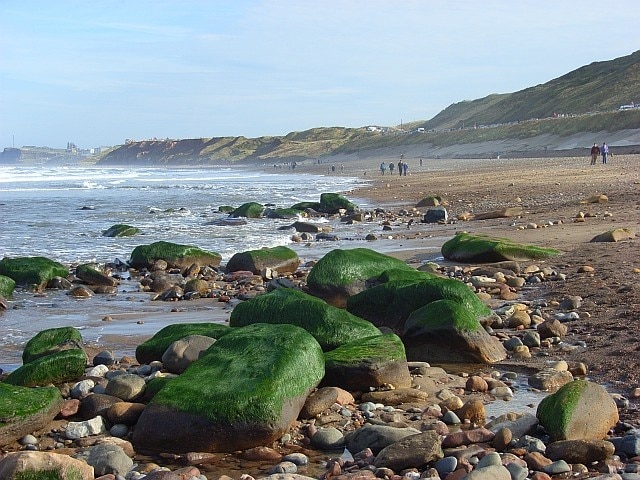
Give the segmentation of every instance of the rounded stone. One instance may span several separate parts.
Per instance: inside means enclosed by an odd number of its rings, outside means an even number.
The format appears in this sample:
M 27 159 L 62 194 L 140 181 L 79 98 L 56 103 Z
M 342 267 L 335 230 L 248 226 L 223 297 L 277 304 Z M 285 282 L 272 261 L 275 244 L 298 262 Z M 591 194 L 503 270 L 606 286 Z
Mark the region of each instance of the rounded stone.
M 95 355 L 92 361 L 94 366 L 103 365 L 107 366 L 115 364 L 115 357 L 112 351 L 104 350 Z

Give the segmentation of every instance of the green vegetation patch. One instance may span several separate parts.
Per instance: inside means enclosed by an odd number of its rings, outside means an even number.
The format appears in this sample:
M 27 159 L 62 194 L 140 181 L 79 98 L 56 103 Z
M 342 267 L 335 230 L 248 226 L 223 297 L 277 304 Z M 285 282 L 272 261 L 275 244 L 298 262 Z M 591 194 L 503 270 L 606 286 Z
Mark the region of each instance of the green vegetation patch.
M 12 295 L 15 288 L 16 282 L 11 278 L 7 276 L 0 275 L 0 296 L 8 297 Z
M 522 244 L 503 238 L 493 238 L 483 235 L 477 235 L 461 232 L 443 244 L 441 251 L 444 257 L 450 260 L 468 262 L 495 262 L 509 260 L 517 261 L 542 259 L 554 256 L 561 253 L 557 250 L 530 245 Z
M 142 232 L 136 227 L 130 225 L 122 224 L 116 224 L 103 231 L 102 236 L 109 237 L 124 237 L 133 236 Z
M 483 328 L 475 314 L 459 302 L 446 299 L 442 299 L 427 304 L 411 313 L 405 322 L 403 336 L 405 338 L 423 335 L 429 335 L 438 332 L 454 331 L 461 332 L 470 332 L 479 331 Z
M 553 438 L 562 438 L 562 434 L 566 429 L 582 394 L 588 386 L 588 381 L 582 380 L 574 380 L 564 385 L 556 392 L 546 397 L 539 403 L 536 414 L 541 424 Z
M 40 332 L 30 339 L 26 344 L 23 351 L 22 358 L 24 364 L 29 363 L 39 358 L 58 352 L 65 345 L 71 344 L 78 348 L 82 345 L 82 337 L 80 331 L 73 327 L 67 326 L 55 328 L 47 329 Z
M 143 400 L 147 402 L 151 400 L 166 384 L 174 379 L 174 377 L 155 377 L 146 383 L 143 396 Z
M 13 423 L 27 416 L 33 415 L 45 410 L 54 405 L 61 402 L 62 398 L 59 390 L 55 387 L 29 388 L 22 386 L 13 385 L 5 382 L 0 382 L 0 428 L 10 423 Z
M 262 217 L 265 209 L 265 206 L 256 202 L 249 202 L 245 203 L 231 212 L 230 215 L 232 217 L 260 218 Z
M 66 277 L 69 275 L 69 269 L 59 263 L 44 257 L 21 257 L 11 258 L 5 257 L 0 262 L 0 274 L 12 278 L 18 285 L 25 286 L 34 286 L 39 290 L 45 288 L 49 280 L 57 276 Z
M 402 261 L 370 249 L 363 248 L 347 249 L 335 249 L 326 254 L 314 265 L 307 278 L 307 282 L 310 287 L 330 285 L 345 286 L 357 282 L 361 282 L 376 277 L 386 270 L 394 268 L 407 270 L 412 269 Z
M 236 207 L 231 206 L 227 205 L 223 205 L 218 207 L 218 211 L 222 213 L 230 213 L 234 211 Z
M 81 349 L 75 348 L 68 350 L 64 350 L 44 357 L 38 358 L 10 373 L 5 380 L 7 384 L 31 387 L 53 384 L 58 384 L 68 381 L 76 380 L 83 375 L 87 362 L 86 353 Z
M 201 265 L 206 265 L 219 266 L 221 259 L 221 255 L 217 253 L 206 251 L 198 247 L 178 244 L 164 241 L 160 241 L 147 245 L 141 245 L 134 248 L 131 255 L 130 263 L 134 268 L 147 267 L 157 260 L 161 259 L 167 262 L 170 266 L 179 267 L 189 266 L 194 263 Z
M 266 209 L 265 214 L 268 218 L 277 219 L 296 219 L 300 214 L 300 210 L 295 209 L 291 208 L 277 208 L 273 209 Z
M 358 206 L 341 195 L 336 193 L 323 193 L 320 198 L 319 211 L 332 214 L 338 213 L 341 208 L 349 212 L 353 212 L 358 210 Z
M 183 374 L 169 382 L 157 393 L 150 404 L 164 405 L 176 410 L 206 417 L 213 423 L 230 424 L 259 424 L 272 423 L 277 424 L 288 400 L 305 395 L 320 382 L 324 375 L 324 359 L 321 347 L 312 336 L 302 329 L 293 325 L 254 324 L 243 328 L 235 328 L 221 338 L 205 352 L 200 359 L 189 366 Z
M 298 290 L 282 288 L 246 301 L 236 306 L 230 315 L 230 327 L 240 327 L 258 323 L 281 324 L 291 324 L 303 328 L 312 335 L 325 351 L 330 350 L 358 338 L 364 338 L 380 334 L 379 330 L 371 323 L 355 316 L 344 310 L 330 305 L 322 300 Z
M 218 339 L 230 331 L 228 326 L 216 323 L 185 323 L 169 325 L 163 328 L 152 337 L 136 347 L 136 359 L 142 364 L 147 364 L 153 361 L 161 361 L 162 356 L 168 347 L 174 342 L 190 335 L 200 335 Z
M 309 209 L 315 210 L 319 210 L 320 206 L 320 202 L 300 202 L 291 206 L 290 208 L 297 211 L 303 211 Z
M 357 339 L 342 345 L 331 351 L 325 353 L 326 368 L 337 368 L 343 366 L 354 366 L 373 363 L 406 360 L 405 348 L 400 338 L 394 334 L 385 334 Z

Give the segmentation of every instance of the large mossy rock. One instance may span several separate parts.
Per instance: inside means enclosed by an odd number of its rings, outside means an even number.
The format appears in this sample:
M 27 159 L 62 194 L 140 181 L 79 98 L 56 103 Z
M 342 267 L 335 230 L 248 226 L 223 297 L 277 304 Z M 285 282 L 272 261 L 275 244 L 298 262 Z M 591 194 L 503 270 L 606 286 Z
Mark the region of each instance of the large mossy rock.
M 347 212 L 354 212 L 358 210 L 358 206 L 341 195 L 336 193 L 323 193 L 320 197 L 320 201 L 318 206 L 318 210 L 323 213 L 334 214 L 339 213 L 340 210 L 344 210 Z
M 221 338 L 181 375 L 165 385 L 154 397 L 142 414 L 135 428 L 133 440 L 137 452 L 230 452 L 270 444 L 280 438 L 297 418 L 308 395 L 319 383 L 324 375 L 324 359 L 321 347 L 311 335 L 301 328 L 291 325 L 254 324 L 246 327 L 236 328 Z
M 69 269 L 61 264 L 45 257 L 21 257 L 11 258 L 5 257 L 0 262 L 0 274 L 8 277 L 14 280 L 17 285 L 32 287 L 40 291 L 45 288 L 49 280 L 55 277 L 67 277 L 69 274 Z
M 556 392 L 544 398 L 538 406 L 536 415 L 541 424 L 554 441 L 567 440 L 601 440 L 605 438 L 610 428 L 614 427 L 619 419 L 618 409 L 611 395 L 600 385 L 584 380 L 575 380 L 564 385 Z
M 449 260 L 463 262 L 469 262 L 490 263 L 510 260 L 515 261 L 524 261 L 548 258 L 560 254 L 557 250 L 530 245 L 522 244 L 503 238 L 493 238 L 482 235 L 477 235 L 461 232 L 443 244 L 441 251 L 444 257 Z
M 47 426 L 60 411 L 63 400 L 59 390 L 54 387 L 45 387 L 36 389 L 13 385 L 0 381 L 0 447 L 18 440 L 24 436 Z
M 105 286 L 112 287 L 117 285 L 119 281 L 97 269 L 92 264 L 81 264 L 76 267 L 76 276 L 84 282 L 90 285 Z
M 192 335 L 200 335 L 218 339 L 230 331 L 229 327 L 223 324 L 206 322 L 208 323 L 188 323 L 168 325 L 157 332 L 154 336 L 137 346 L 135 354 L 138 361 L 142 364 L 147 364 L 153 361 L 161 361 L 163 354 L 172 343 L 185 337 Z
M 398 331 L 402 331 L 404 323 L 411 313 L 431 302 L 444 299 L 451 300 L 459 303 L 477 319 L 485 317 L 491 314 L 491 310 L 472 292 L 470 288 L 459 280 L 447 278 L 416 270 L 394 269 L 385 272 L 378 278 L 377 282 L 383 282 L 349 298 L 347 302 L 347 310 L 357 316 L 368 320 L 380 327 L 385 326 Z
M 275 208 L 273 209 L 269 208 L 265 209 L 264 216 L 271 219 L 296 219 L 300 217 L 301 211 L 297 209 L 289 208 Z
M 105 230 L 102 232 L 102 236 L 109 237 L 125 237 L 137 235 L 141 232 L 138 228 L 130 225 L 122 224 L 116 224 Z
M 94 467 L 89 465 L 84 461 L 65 454 L 41 451 L 22 451 L 18 452 L 11 452 L 0 460 L 0 478 L 8 480 L 92 480 L 96 479 Z
M 318 298 L 295 289 L 281 288 L 268 293 L 258 296 L 237 305 L 231 313 L 230 322 L 230 327 L 241 327 L 257 323 L 282 324 L 291 324 L 303 328 L 315 338 L 325 351 L 330 350 L 356 339 L 379 335 L 380 331 L 370 322 L 357 317 L 342 309 L 330 305 Z
M 6 297 L 10 297 L 13 293 L 16 283 L 13 279 L 7 276 L 0 275 L 0 296 Z
M 294 273 L 300 264 L 300 260 L 297 253 L 291 249 L 285 246 L 279 246 L 277 247 L 251 250 L 234 254 L 228 262 L 225 269 L 229 272 L 240 271 L 250 271 L 256 274 L 260 274 L 263 269 L 268 268 L 278 271 L 280 273 Z
M 335 249 L 326 254 L 313 266 L 307 278 L 307 283 L 310 293 L 323 299 L 332 305 L 342 308 L 346 307 L 348 297 L 367 289 L 367 281 L 377 278 L 384 271 L 390 269 L 397 269 L 414 270 L 402 261 L 367 248 L 355 248 L 346 250 L 340 249 Z
M 450 363 L 469 362 L 490 364 L 506 359 L 506 350 L 500 341 L 488 334 L 472 311 L 459 302 L 448 300 L 438 300 L 428 304 L 412 313 L 406 321 L 402 337 L 407 353 L 407 358 L 411 361 L 444 362 Z
M 229 216 L 233 218 L 243 217 L 248 218 L 261 218 L 265 210 L 265 206 L 256 202 L 249 202 L 243 204 L 237 208 L 232 211 Z
M 164 241 L 160 241 L 147 245 L 141 245 L 134 248 L 131 255 L 130 263 L 133 268 L 149 268 L 156 260 L 165 260 L 170 267 L 185 268 L 195 264 L 202 266 L 219 266 L 221 261 L 221 255 L 217 253 L 206 251 L 198 247 L 178 244 Z
M 28 341 L 23 349 L 22 358 L 24 364 L 29 363 L 39 358 L 65 350 L 76 348 L 81 348 L 83 340 L 80 331 L 73 327 L 67 326 L 42 330 Z
M 384 334 L 358 339 L 342 345 L 335 349 L 325 353 L 325 377 L 322 383 L 328 386 L 340 387 L 349 391 L 368 391 L 370 387 L 380 387 L 384 385 L 392 385 L 397 388 L 411 387 L 411 378 L 408 368 L 404 346 L 400 338 L 394 334 Z
M 87 358 L 85 353 L 82 349 L 74 348 L 75 349 L 65 350 L 42 357 L 25 364 L 9 374 L 5 381 L 7 384 L 29 387 L 33 387 L 54 384 L 59 384 L 68 381 L 72 381 L 76 380 L 83 375 L 87 362 Z

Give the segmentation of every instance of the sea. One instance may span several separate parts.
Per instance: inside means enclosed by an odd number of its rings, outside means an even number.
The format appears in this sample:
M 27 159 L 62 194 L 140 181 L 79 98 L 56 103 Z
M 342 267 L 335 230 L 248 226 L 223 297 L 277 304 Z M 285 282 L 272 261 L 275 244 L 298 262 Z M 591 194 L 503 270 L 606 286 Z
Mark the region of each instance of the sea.
M 195 246 L 221 254 L 223 266 L 235 253 L 252 249 L 285 245 L 295 250 L 303 262 L 316 260 L 332 249 L 371 246 L 363 239 L 370 232 L 381 233 L 381 226 L 373 224 L 346 225 L 342 222 L 324 218 L 303 220 L 328 224 L 339 241 L 295 243 L 291 239 L 293 231 L 279 228 L 290 226 L 294 220 L 250 219 L 243 225 L 216 225 L 211 223 L 229 216 L 218 211 L 220 206 L 237 206 L 250 201 L 277 207 L 288 207 L 301 201 L 318 201 L 322 192 L 341 193 L 364 209 L 371 207 L 365 199 L 353 196 L 353 192 L 365 184 L 360 178 L 346 176 L 306 174 L 272 166 L 254 169 L 239 167 L 193 168 L 106 168 L 95 166 L 41 166 L 0 166 L 0 257 L 43 256 L 70 266 L 90 262 L 102 264 L 119 260 L 125 263 L 136 246 L 162 240 Z M 51 290 L 35 293 L 17 289 L 6 311 L 0 311 L 0 369 L 11 371 L 21 365 L 21 349 L 27 341 L 42 329 L 63 326 L 73 326 L 81 330 L 85 342 L 108 345 L 116 355 L 133 355 L 137 341 L 153 334 L 167 324 L 188 321 L 226 321 L 227 315 L 211 302 L 170 302 L 150 301 L 149 294 L 141 291 L 136 281 L 124 278 L 116 295 L 97 295 L 88 299 L 71 298 L 63 291 Z M 140 228 L 141 234 L 132 237 L 112 238 L 103 236 L 103 231 L 115 224 L 127 224 Z M 376 249 L 396 249 L 401 247 L 396 243 L 376 243 Z

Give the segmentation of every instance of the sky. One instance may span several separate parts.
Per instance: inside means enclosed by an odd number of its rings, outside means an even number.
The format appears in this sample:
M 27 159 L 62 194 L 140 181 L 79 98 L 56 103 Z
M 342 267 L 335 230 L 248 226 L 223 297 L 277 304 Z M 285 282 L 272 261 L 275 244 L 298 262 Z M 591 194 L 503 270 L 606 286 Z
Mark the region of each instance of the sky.
M 224 1 L 184 0 L 68 1 L 0 0 L 0 147 L 31 145 L 64 148 L 70 141 L 83 148 L 124 144 L 126 139 L 183 138 L 280 135 L 322 126 L 360 127 L 370 125 L 392 126 L 431 118 L 451 104 L 492 94 L 513 92 L 548 81 L 589 63 L 614 59 L 640 50 L 640 9 L 636 0 L 234 0 Z

